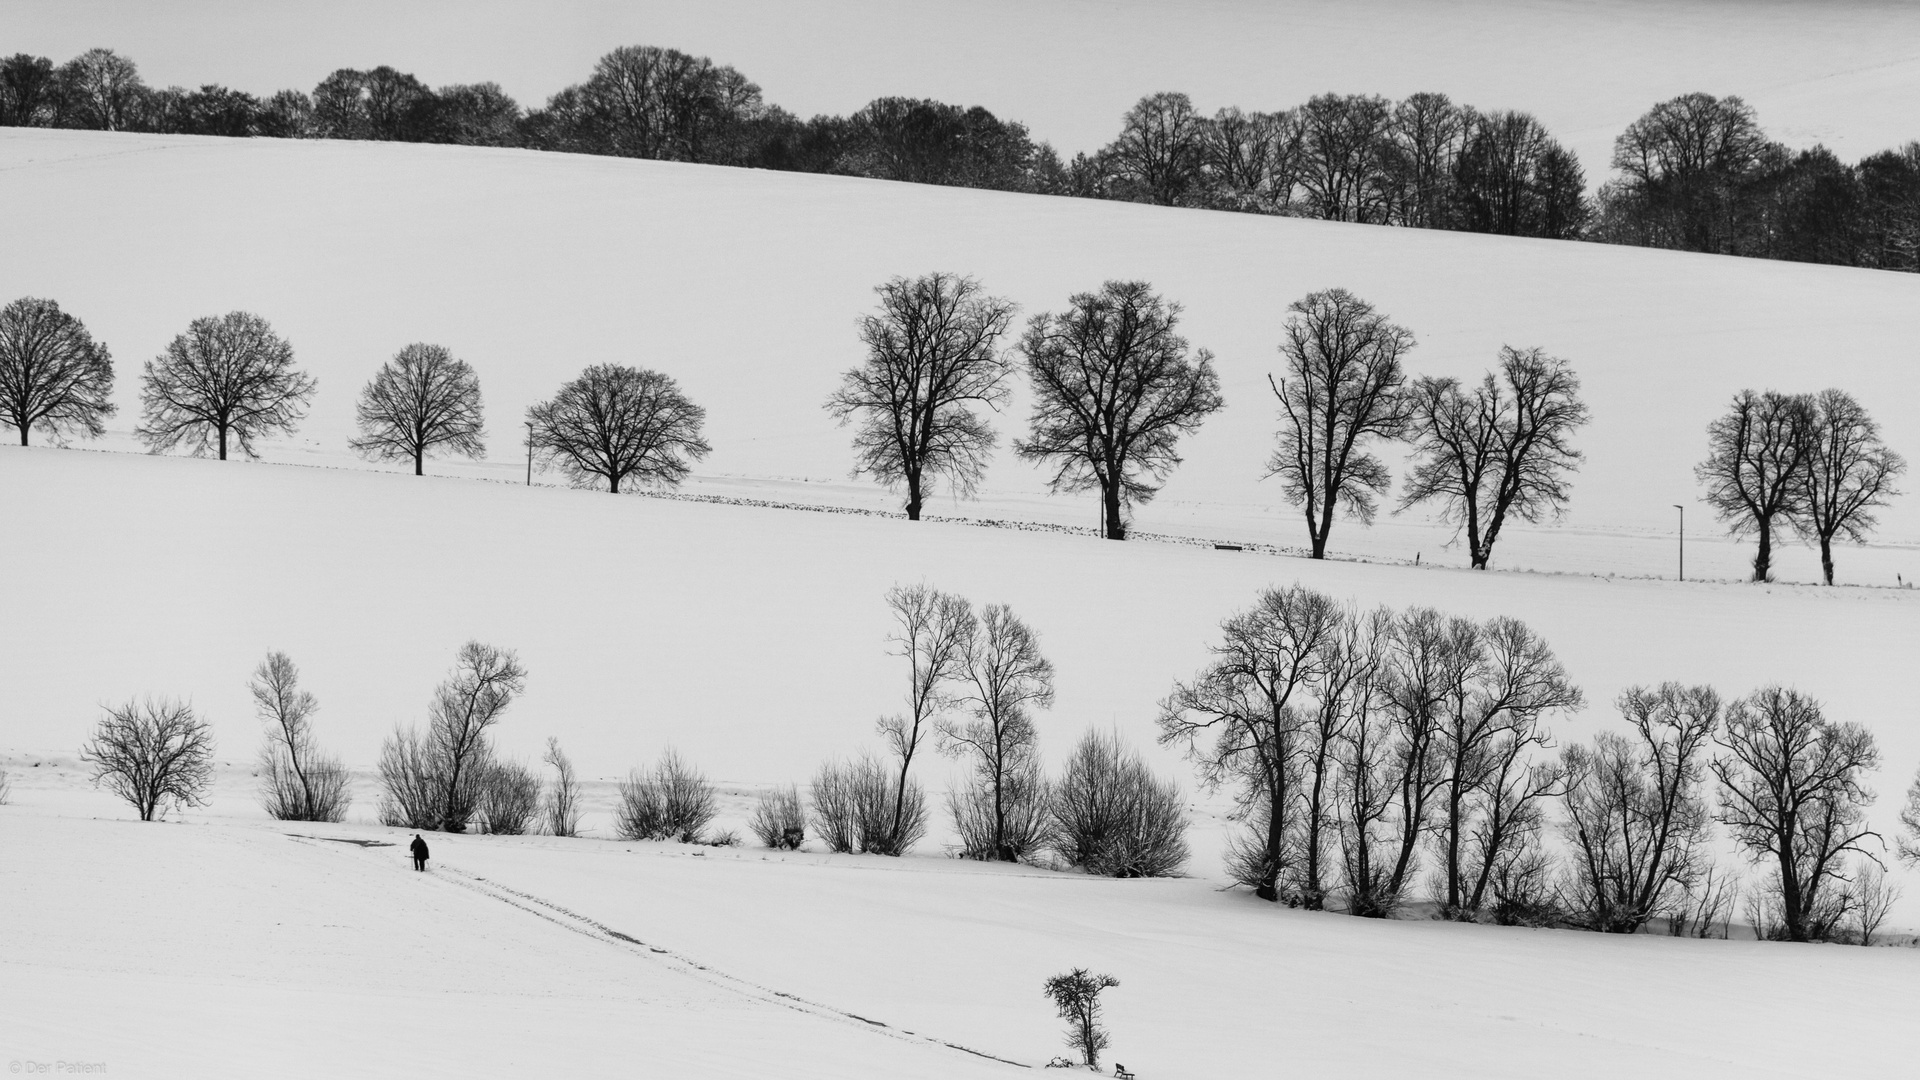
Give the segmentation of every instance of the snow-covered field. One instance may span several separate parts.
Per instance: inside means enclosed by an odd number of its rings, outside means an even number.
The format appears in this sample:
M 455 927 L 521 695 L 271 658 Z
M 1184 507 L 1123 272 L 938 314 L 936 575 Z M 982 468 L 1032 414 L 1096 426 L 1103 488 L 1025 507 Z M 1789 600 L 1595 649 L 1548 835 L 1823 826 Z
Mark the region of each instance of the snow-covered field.
M 1524 618 L 1552 644 L 1591 702 L 1559 735 L 1587 739 L 1624 686 L 1678 678 L 1737 695 L 1782 680 L 1876 731 L 1885 763 L 1871 820 L 1886 832 L 1920 754 L 1912 661 L 1920 647 L 1920 592 L 1885 587 L 1920 570 L 1920 502 L 1890 510 L 1881 545 L 1841 552 L 1842 587 L 1737 584 L 1743 550 L 1706 541 L 1707 514 L 1689 515 L 1690 582 L 1669 581 L 1668 503 L 1690 502 L 1704 426 L 1738 387 L 1848 388 L 1877 412 L 1895 448 L 1920 459 L 1920 374 L 1903 360 L 1920 330 L 1920 280 L 1892 274 L 519 152 L 0 131 L 0 199 L 36 212 L 9 218 L 0 296 L 52 295 L 116 350 L 122 414 L 98 450 L 0 447 L 0 762 L 16 779 L 0 814 L 0 1058 L 110 1062 L 113 1075 L 477 1075 L 643 1067 L 656 1075 L 973 1076 L 1012 1069 L 945 1043 L 1034 1066 L 1061 1050 L 1039 980 L 1076 963 L 1112 972 L 1113 1055 L 1144 1078 L 1283 1072 L 1331 1076 L 1892 1076 L 1907 1056 L 1896 1035 L 1920 1002 L 1920 950 L 1758 945 L 1353 920 L 1278 910 L 1221 887 L 1218 800 L 1196 798 L 1193 878 L 1128 883 L 943 860 L 938 841 L 902 860 L 613 843 L 609 839 L 437 837 L 434 874 L 413 876 L 389 841 L 364 787 L 346 826 L 279 827 L 253 805 L 247 768 L 259 743 L 244 680 L 268 649 L 290 652 L 320 700 L 319 739 L 362 771 L 395 723 L 416 723 L 463 640 L 517 648 L 532 677 L 498 732 L 505 753 L 530 758 L 552 734 L 600 786 L 674 745 L 723 784 L 735 826 L 747 794 L 874 744 L 873 719 L 895 708 L 902 674 L 885 652 L 887 587 L 916 580 L 1019 611 L 1060 670 L 1058 707 L 1040 719 L 1042 753 L 1056 763 L 1089 726 L 1149 743 L 1156 702 L 1200 664 L 1218 621 L 1266 587 L 1298 581 L 1355 601 Z M 1188 337 L 1218 352 L 1228 399 L 1139 529 L 1290 545 L 1301 535 L 1259 478 L 1273 420 L 1264 389 L 1286 303 L 1311 289 L 1345 284 L 1417 331 L 1414 371 L 1479 372 L 1501 343 L 1538 344 L 1577 362 L 1594 412 L 1573 513 L 1565 525 L 1513 533 L 1488 574 L 1460 570 L 1442 531 L 1416 520 L 1336 528 L 1331 562 L 1196 546 L 519 486 L 519 411 L 591 362 L 630 362 L 671 372 L 709 411 L 714 453 L 689 489 L 726 497 L 885 509 L 891 497 L 846 479 L 847 439 L 818 406 L 855 354 L 852 323 L 880 279 L 937 268 L 966 270 L 1036 312 L 1111 277 L 1143 276 L 1188 305 Z M 133 454 L 138 365 L 195 316 L 238 308 L 269 318 L 321 382 L 312 418 L 266 465 Z M 356 389 L 384 358 L 416 339 L 444 343 L 479 369 L 492 419 L 492 460 L 415 479 L 345 454 Z M 149 693 L 188 697 L 212 721 L 225 768 L 212 806 L 151 826 L 84 784 L 72 758 L 103 704 Z M 1087 525 L 1090 500 L 1045 497 L 1035 470 L 1003 458 L 967 515 Z M 1910 875 L 1895 924 L 1920 925 L 1920 892 Z M 1782 574 L 1809 580 L 1814 559 L 1789 548 Z M 943 787 L 949 763 L 927 759 L 929 787 Z

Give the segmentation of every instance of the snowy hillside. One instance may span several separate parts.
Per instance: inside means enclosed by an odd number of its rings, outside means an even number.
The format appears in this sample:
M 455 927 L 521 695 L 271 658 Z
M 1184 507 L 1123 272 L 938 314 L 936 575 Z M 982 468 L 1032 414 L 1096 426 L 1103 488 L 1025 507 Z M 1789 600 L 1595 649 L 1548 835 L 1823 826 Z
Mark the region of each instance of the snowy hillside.
M 202 139 L 0 130 L 0 193 L 38 212 L 12 224 L 0 295 L 50 295 L 84 320 L 118 357 L 122 433 L 137 421 L 138 367 L 197 316 L 242 308 L 267 317 L 319 379 L 319 396 L 296 444 L 270 447 L 270 458 L 360 466 L 345 450 L 359 386 L 405 343 L 440 342 L 477 368 L 489 408 L 491 470 L 442 464 L 442 471 L 520 476 L 522 411 L 592 362 L 628 362 L 669 372 L 709 411 L 710 456 L 689 489 L 738 494 L 740 480 L 798 501 L 897 508 L 898 498 L 847 479 L 850 437 L 819 406 L 858 353 L 853 325 L 888 276 L 946 269 L 973 274 L 1032 315 L 1111 278 L 1142 277 L 1188 307 L 1183 332 L 1217 354 L 1228 407 L 1186 444 L 1186 463 L 1137 519 L 1139 529 L 1302 545 L 1305 530 L 1263 475 L 1277 412 L 1267 385 L 1287 304 L 1311 290 L 1344 285 L 1416 332 L 1410 371 L 1474 376 L 1491 366 L 1500 345 L 1540 346 L 1575 363 L 1595 420 L 1577 439 L 1588 458 L 1563 527 L 1511 531 L 1494 557 L 1496 567 L 1666 575 L 1673 571 L 1674 503 L 1688 504 L 1695 576 L 1739 577 L 1747 553 L 1718 543 L 1690 470 L 1704 454 L 1704 428 L 1740 387 L 1848 388 L 1878 416 L 1892 447 L 1920 460 L 1920 368 L 1898 361 L 1920 337 L 1920 282 L 1914 276 L 1621 248 L 1270 218 L 639 161 L 430 146 Z M 934 510 L 1093 525 L 1093 499 L 1044 497 L 1043 472 L 1001 453 L 975 506 L 935 499 Z M 1920 575 L 1920 500 L 1905 500 L 1883 514 L 1882 549 L 1840 553 L 1841 582 L 1883 584 Z M 1416 513 L 1375 527 L 1336 526 L 1332 548 L 1373 558 L 1464 563 L 1446 531 L 1420 524 Z M 1779 561 L 1782 579 L 1814 580 L 1818 559 L 1795 545 Z M 1026 428 L 1026 399 L 1019 395 L 998 422 L 1003 446 Z
M 555 735 L 598 786 L 674 746 L 723 785 L 734 826 L 745 794 L 875 745 L 874 718 L 896 709 L 905 676 L 885 651 L 887 587 L 916 581 L 1017 610 L 1059 670 L 1057 706 L 1036 720 L 1050 765 L 1089 727 L 1150 744 L 1157 701 L 1202 663 L 1220 620 L 1267 587 L 1300 582 L 1352 602 L 1523 618 L 1550 642 L 1590 705 L 1555 727 L 1564 744 L 1613 723 L 1611 700 L 1633 683 L 1710 683 L 1728 696 L 1785 681 L 1876 732 L 1883 758 L 1871 821 L 1887 833 L 1920 754 L 1912 665 L 1920 646 L 1920 591 L 1885 587 L 1920 570 L 1920 497 L 1887 512 L 1882 545 L 1840 552 L 1842 588 L 1737 583 L 1745 551 L 1705 540 L 1707 514 L 1689 514 L 1689 577 L 1670 581 L 1669 503 L 1691 503 L 1705 425 L 1739 387 L 1849 388 L 1882 419 L 1891 445 L 1920 460 L 1919 279 L 1829 268 L 512 151 L 0 131 L 0 195 L 12 208 L 0 296 L 54 296 L 114 349 L 120 375 L 114 432 L 88 449 L 0 446 L 0 765 L 15 774 L 14 804 L 0 807 L 0 1005 L 15 1057 L 109 1060 L 114 1075 L 408 1075 L 644 1069 L 671 1076 L 1006 1076 L 1062 1051 L 1039 980 L 1077 963 L 1112 972 L 1113 1055 L 1147 1079 L 1272 1073 L 1355 1077 L 1892 1075 L 1903 1065 L 1920 951 L 1616 937 L 1292 912 L 1223 888 L 1218 799 L 1192 798 L 1197 850 L 1184 879 L 1127 882 L 942 859 L 938 839 L 903 860 L 611 842 L 437 835 L 432 875 L 413 875 L 373 817 L 364 775 L 394 724 L 416 724 L 464 640 L 518 649 L 530 682 L 496 731 L 501 751 L 524 760 Z M 1416 331 L 1413 371 L 1477 374 L 1507 342 L 1573 359 L 1594 414 L 1570 521 L 1503 540 L 1493 574 L 1461 570 L 1443 531 L 1417 521 L 1335 527 L 1336 561 L 972 524 L 603 494 L 521 483 L 520 412 L 591 362 L 666 370 L 708 409 L 712 454 L 689 491 L 824 507 L 887 509 L 895 498 L 847 478 L 847 437 L 819 406 L 855 353 L 853 323 L 881 279 L 939 268 L 967 271 L 1035 313 L 1112 277 L 1144 277 L 1187 306 L 1185 333 L 1218 354 L 1229 406 L 1200 433 L 1140 530 L 1295 545 L 1302 531 L 1259 478 L 1274 423 L 1265 385 L 1286 303 L 1312 289 L 1344 284 Z M 145 456 L 131 440 L 139 366 L 193 317 L 239 308 L 268 317 L 320 381 L 313 416 L 263 464 Z M 444 343 L 478 369 L 492 422 L 488 463 L 430 465 L 426 479 L 366 465 L 345 452 L 358 386 L 404 343 Z M 83 782 L 73 756 L 103 705 L 147 693 L 187 697 L 212 723 L 222 769 L 212 806 L 149 826 Z M 347 825 L 281 827 L 253 804 L 249 769 L 260 740 L 244 681 L 270 648 L 291 653 L 319 702 L 318 739 L 363 776 Z M 1091 499 L 1044 496 L 1038 472 L 1001 455 L 978 503 L 934 511 L 1088 526 Z M 928 754 L 916 768 L 937 793 L 953 765 Z M 1810 580 L 1815 560 L 1792 547 L 1782 575 Z M 1920 887 L 1910 892 L 1891 924 L 1920 926 Z M 1192 790 L 1187 766 L 1149 747 L 1153 763 Z M 1020 397 L 998 423 L 1004 441 L 1024 428 Z
M 1611 936 L 1426 922 L 1374 922 L 1274 908 L 1200 880 L 1116 881 L 954 861 L 692 849 L 672 844 L 435 835 L 429 874 L 413 874 L 402 855 L 406 832 L 367 826 L 280 826 L 198 815 L 190 825 L 101 820 L 97 798 L 45 774 L 0 812 L 0 1004 L 12 1058 L 104 1062 L 109 1076 L 235 1078 L 261 1076 L 473 1077 L 555 1072 L 725 1078 L 1013 1077 L 1059 1053 L 1058 1025 L 1037 989 L 1045 976 L 1082 964 L 1121 978 L 1107 995 L 1110 1053 L 1145 1080 L 1270 1075 L 1460 1079 L 1649 1077 L 1693 1080 L 1900 1075 L 1910 1054 L 1899 1035 L 1915 1009 L 1915 951 Z

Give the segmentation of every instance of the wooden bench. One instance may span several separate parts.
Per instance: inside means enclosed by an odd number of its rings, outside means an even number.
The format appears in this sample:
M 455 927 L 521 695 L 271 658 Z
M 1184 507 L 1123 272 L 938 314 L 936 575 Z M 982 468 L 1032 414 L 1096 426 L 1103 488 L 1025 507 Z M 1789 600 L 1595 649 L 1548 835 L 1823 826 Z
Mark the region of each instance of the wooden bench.
M 1125 1069 L 1124 1066 L 1116 1062 L 1115 1066 L 1114 1077 L 1118 1080 L 1134 1080 L 1135 1074 Z

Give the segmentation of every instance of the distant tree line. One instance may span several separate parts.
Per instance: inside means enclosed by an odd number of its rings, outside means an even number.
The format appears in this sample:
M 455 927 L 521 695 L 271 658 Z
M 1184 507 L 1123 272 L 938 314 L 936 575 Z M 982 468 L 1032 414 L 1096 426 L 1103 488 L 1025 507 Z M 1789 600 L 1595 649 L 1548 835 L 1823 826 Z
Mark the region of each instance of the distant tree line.
M 761 88 L 733 67 L 665 48 L 625 45 L 601 57 L 587 79 L 525 109 L 493 82 L 432 87 L 395 68 L 339 69 L 308 91 L 284 90 L 265 98 L 219 86 L 151 88 L 129 58 L 99 47 L 61 64 L 23 53 L 0 60 L 0 125 L 211 135 L 375 140 L 511 147 L 772 169 L 1379 224 L 1615 243 L 1920 272 L 1920 141 L 1847 164 L 1822 146 L 1795 153 L 1766 138 L 1752 109 L 1739 98 L 1690 93 L 1656 105 L 1616 139 L 1610 180 L 1590 199 L 1581 163 L 1530 113 L 1482 110 L 1428 91 L 1395 101 L 1375 95 L 1327 94 L 1270 113 L 1227 107 L 1204 116 L 1182 92 L 1152 93 L 1127 112 L 1112 143 L 1066 159 L 1020 124 L 979 108 L 901 97 L 881 97 L 849 115 L 801 118 L 763 99 Z

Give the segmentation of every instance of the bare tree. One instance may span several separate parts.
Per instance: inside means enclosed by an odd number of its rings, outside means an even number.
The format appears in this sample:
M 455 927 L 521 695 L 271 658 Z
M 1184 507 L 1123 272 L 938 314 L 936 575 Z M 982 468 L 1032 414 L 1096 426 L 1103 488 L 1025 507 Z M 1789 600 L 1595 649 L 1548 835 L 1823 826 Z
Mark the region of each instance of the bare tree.
M 401 349 L 362 390 L 356 416 L 360 435 L 351 441 L 352 449 L 369 459 L 411 461 L 417 475 L 422 475 L 425 456 L 440 448 L 475 459 L 484 456 L 482 405 L 479 383 L 471 367 L 440 346 L 416 342 Z
M 524 835 L 532 828 L 537 830 L 541 804 L 539 778 L 533 769 L 521 762 L 495 759 L 487 762 L 479 775 L 477 809 L 487 833 L 499 835 Z
M 1167 206 L 1188 205 L 1201 179 L 1208 121 L 1194 111 L 1187 94 L 1164 92 L 1144 97 L 1123 117 L 1121 133 L 1109 151 L 1119 176 L 1138 200 Z
M 1864 809 L 1874 798 L 1863 776 L 1878 765 L 1878 753 L 1871 732 L 1855 723 L 1827 721 L 1817 702 L 1793 690 L 1776 687 L 1763 688 L 1729 707 L 1717 741 L 1725 752 L 1710 764 L 1722 791 L 1717 816 L 1757 864 L 1773 864 L 1767 887 L 1777 905 L 1785 937 L 1796 942 L 1815 939 L 1827 928 L 1820 917 L 1834 895 L 1845 890 L 1843 859 L 1850 853 L 1872 858 L 1863 841 L 1880 835 L 1865 826 Z
M 1109 975 L 1093 974 L 1082 968 L 1075 968 L 1071 972 L 1048 978 L 1042 991 L 1054 1003 L 1061 1018 L 1069 1022 L 1067 1041 L 1069 1047 L 1080 1052 L 1088 1069 L 1097 1069 L 1099 1052 L 1111 1045 L 1109 1036 L 1100 1023 L 1101 1006 L 1098 998 L 1104 989 L 1120 986 L 1120 981 Z
M 964 725 L 946 716 L 935 720 L 941 748 L 948 753 L 970 755 L 989 817 L 982 857 L 1014 862 L 1032 846 L 1042 795 L 1035 745 L 1037 736 L 1029 710 L 1052 707 L 1054 667 L 1041 653 L 1037 634 L 1003 603 L 985 607 L 962 643 L 956 679 L 963 687 L 956 696 L 973 715 Z
M 226 460 L 231 438 L 248 457 L 255 457 L 254 440 L 264 435 L 292 432 L 303 418 L 316 385 L 314 378 L 294 368 L 293 350 L 262 318 L 244 311 L 195 319 L 161 356 L 144 364 L 143 419 L 136 433 L 155 454 L 185 443 L 196 457 L 215 449 L 220 460 Z
M 527 416 L 533 426 L 533 446 L 547 461 L 556 463 L 576 487 L 589 487 L 604 482 L 610 492 L 618 494 L 624 482 L 679 484 L 690 472 L 689 460 L 701 460 L 711 449 L 700 434 L 706 411 L 685 398 L 674 379 L 658 372 L 611 365 L 595 365 L 563 387 L 553 399 L 530 407 Z
M 1097 292 L 1074 295 L 1069 312 L 1034 316 L 1021 343 L 1035 395 L 1029 438 L 1015 442 L 1016 454 L 1031 460 L 1053 462 L 1056 470 L 1049 484 L 1054 491 L 1100 490 L 1102 498 L 1102 530 L 1107 539 L 1125 539 L 1127 506 L 1150 500 L 1167 474 L 1180 462 L 1175 445 L 1223 405 L 1210 351 L 1192 351 L 1175 332 L 1181 308 L 1153 293 L 1147 283 L 1111 281 Z
M 865 363 L 844 373 L 842 384 L 827 401 L 826 408 L 843 425 L 858 419 L 855 473 L 868 473 L 884 484 L 905 483 L 907 518 L 917 521 L 934 477 L 945 477 L 962 495 L 970 495 L 983 475 L 995 433 L 971 406 L 978 404 L 997 409 L 1006 399 L 1011 360 L 997 348 L 1016 310 L 1012 302 L 983 294 L 975 279 L 937 272 L 911 280 L 896 277 L 878 288 L 881 312 L 861 317 L 859 335 L 868 352 Z
M 311 716 L 317 709 L 316 697 L 298 687 L 298 669 L 285 653 L 273 652 L 257 667 L 248 686 L 258 715 L 267 727 L 267 739 L 261 754 L 264 804 L 271 816 L 283 820 L 339 822 L 344 819 L 349 804 L 348 775 L 343 763 L 319 750 L 313 738 Z
M 1329 649 L 1346 623 L 1346 613 L 1325 594 L 1298 585 L 1262 592 L 1252 608 L 1223 622 L 1221 643 L 1210 648 L 1216 658 L 1191 683 L 1179 683 L 1160 709 L 1160 743 L 1181 745 L 1198 768 L 1202 785 L 1214 791 L 1227 782 L 1240 785 L 1238 812 L 1257 830 L 1235 873 L 1263 899 L 1280 900 L 1279 879 L 1291 872 L 1302 847 L 1313 864 L 1304 877 L 1314 893 L 1319 891 L 1318 830 L 1325 822 L 1324 812 L 1310 825 L 1316 832 L 1303 845 L 1295 820 L 1300 812 L 1302 772 L 1301 743 L 1312 740 L 1324 763 L 1333 738 L 1312 738 L 1316 717 L 1328 716 L 1337 737 L 1343 706 L 1325 684 Z M 1314 775 L 1316 789 L 1324 778 Z M 1318 907 L 1318 895 L 1307 898 Z
M 1571 434 L 1588 421 L 1588 410 L 1579 397 L 1579 381 L 1569 365 L 1537 348 L 1518 350 L 1508 346 L 1501 349 L 1499 379 L 1490 373 L 1469 393 L 1453 378 L 1424 377 L 1416 381 L 1409 394 L 1408 433 L 1417 459 L 1400 501 L 1399 511 L 1429 499 L 1441 503 L 1443 519 L 1466 532 L 1472 568 L 1485 570 L 1502 526 L 1509 515 L 1531 522 L 1562 513 L 1569 498 L 1568 475 L 1583 458 L 1570 444 Z
M 1875 859 L 1860 859 L 1854 869 L 1852 887 L 1858 945 L 1872 947 L 1874 935 L 1883 923 L 1903 891 L 1900 885 L 1888 880 L 1885 867 Z
M 429 712 L 430 745 L 442 777 L 440 828 L 453 832 L 462 832 L 474 809 L 462 780 L 490 756 L 486 734 L 525 687 L 526 672 L 513 651 L 470 640 L 460 649 L 454 669 L 436 690 Z
M 82 751 L 82 760 L 93 765 L 92 782 L 130 803 L 144 822 L 163 818 L 169 803 L 176 807 L 205 805 L 204 795 L 213 780 L 213 740 L 211 730 L 189 705 L 165 699 L 147 699 L 109 708 Z
M 1876 523 L 1873 511 L 1898 493 L 1892 483 L 1905 469 L 1905 460 L 1881 441 L 1878 425 L 1858 402 L 1842 390 L 1829 389 L 1812 396 L 1810 449 L 1806 467 L 1801 473 L 1793 524 L 1803 537 L 1819 546 L 1824 583 L 1830 586 L 1834 580 L 1832 545 L 1835 537 L 1863 543 Z
M 975 632 L 977 621 L 966 599 L 920 585 L 892 587 L 885 597 L 898 625 L 889 640 L 898 655 L 909 662 L 909 683 L 905 713 L 883 717 L 876 726 L 899 761 L 899 779 L 893 786 L 893 831 L 898 836 L 905 821 L 909 770 L 915 753 L 942 713 L 954 703 L 949 686 L 965 669 L 967 644 Z
M 64 99 L 77 126 L 96 130 L 126 131 L 135 124 L 146 88 L 133 61 L 106 48 L 92 48 L 58 68 L 58 78 Z
M 1389 913 L 1401 899 L 1416 869 L 1415 857 L 1422 840 L 1432 828 L 1433 804 L 1447 778 L 1439 748 L 1442 710 L 1468 659 L 1462 652 L 1471 640 L 1471 622 L 1451 620 L 1434 609 L 1416 606 L 1398 615 L 1388 637 L 1382 693 L 1386 700 L 1387 741 L 1381 787 L 1390 804 L 1392 830 L 1384 849 L 1391 857 L 1391 868 L 1382 867 L 1369 882 L 1374 903 L 1354 913 L 1378 918 Z
M 1387 686 L 1392 669 L 1388 659 L 1397 623 L 1392 611 L 1381 607 L 1350 619 L 1338 655 L 1351 670 L 1346 697 L 1349 718 L 1333 750 L 1338 779 L 1335 814 L 1347 914 L 1362 917 L 1383 917 L 1392 914 L 1398 895 L 1389 889 L 1391 869 L 1383 863 L 1394 841 L 1389 829 L 1397 793 L 1403 788 L 1398 770 L 1405 765 L 1394 739 L 1400 729 L 1391 710 Z
M 560 837 L 577 837 L 581 813 L 579 787 L 573 764 L 561 748 L 556 737 L 549 736 L 542 761 L 555 770 L 556 778 L 542 806 L 542 816 L 547 831 L 552 835 Z
M 1754 533 L 1758 539 L 1752 581 L 1771 581 L 1772 542 L 1776 518 L 1792 519 L 1801 512 L 1805 485 L 1803 477 L 1812 453 L 1813 409 L 1807 396 L 1742 390 L 1734 398 L 1728 413 L 1708 426 L 1709 457 L 1695 468 L 1696 478 L 1707 487 L 1705 499 L 1735 538 Z
M 1709 808 L 1703 788 L 1708 744 L 1718 728 L 1721 704 L 1711 687 L 1666 683 L 1655 689 L 1632 687 L 1622 693 L 1616 706 L 1633 731 L 1632 737 L 1607 730 L 1596 734 L 1592 748 L 1575 745 L 1563 755 L 1571 774 L 1562 829 L 1571 853 L 1569 892 L 1575 916 L 1592 929 L 1616 933 L 1635 933 L 1658 914 L 1672 910 L 1674 895 L 1687 895 L 1711 867 L 1708 850 Z
M 105 345 L 95 341 L 80 320 L 62 311 L 56 301 L 24 297 L 0 309 L 0 424 L 16 428 L 22 446 L 29 445 L 29 433 L 35 429 L 58 443 L 70 432 L 93 438 L 103 433 L 102 420 L 116 411 L 109 398 L 113 379 L 111 356 Z
M 1271 384 L 1285 414 L 1267 474 L 1281 477 L 1288 502 L 1304 510 L 1314 558 L 1325 558 L 1328 536 L 1337 510 L 1368 524 L 1372 520 L 1376 496 L 1385 493 L 1391 480 L 1385 464 L 1365 448 L 1371 440 L 1399 438 L 1407 419 L 1401 358 L 1414 344 L 1411 332 L 1389 322 L 1368 303 L 1340 288 L 1310 294 L 1292 304 L 1281 349 L 1288 362 L 1288 377 Z
M 1301 182 L 1316 216 L 1331 221 L 1386 223 L 1392 216 L 1391 192 L 1383 182 L 1382 150 L 1387 147 L 1392 114 L 1389 102 L 1380 96 L 1328 94 L 1315 96 L 1299 109 L 1304 164 Z

